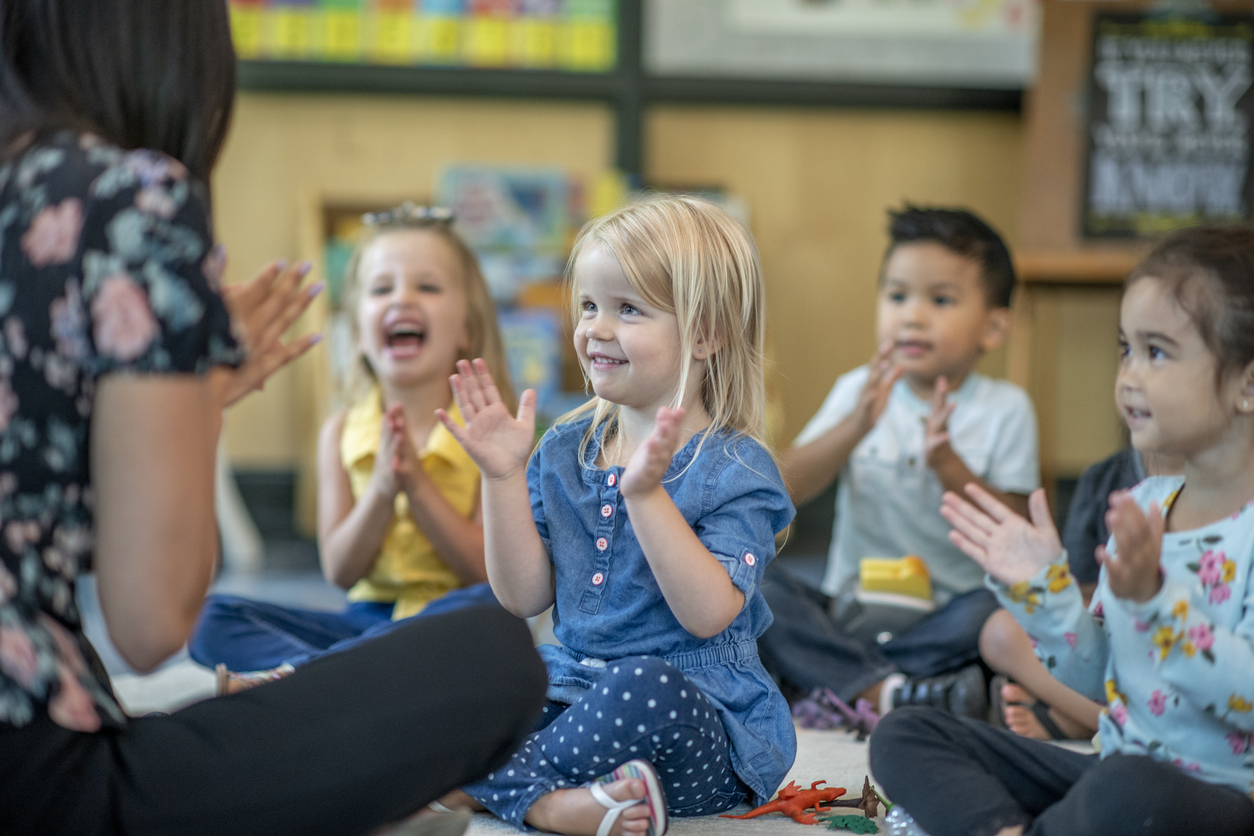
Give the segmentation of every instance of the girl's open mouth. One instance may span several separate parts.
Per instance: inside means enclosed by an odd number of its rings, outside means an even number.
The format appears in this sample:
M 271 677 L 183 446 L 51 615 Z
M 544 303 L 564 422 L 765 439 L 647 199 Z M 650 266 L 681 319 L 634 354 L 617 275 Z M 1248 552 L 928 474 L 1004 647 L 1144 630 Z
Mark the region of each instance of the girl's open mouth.
M 413 323 L 399 323 L 388 329 L 386 337 L 386 346 L 390 354 L 397 359 L 403 359 L 415 356 L 420 352 L 425 342 L 426 336 L 425 329 Z

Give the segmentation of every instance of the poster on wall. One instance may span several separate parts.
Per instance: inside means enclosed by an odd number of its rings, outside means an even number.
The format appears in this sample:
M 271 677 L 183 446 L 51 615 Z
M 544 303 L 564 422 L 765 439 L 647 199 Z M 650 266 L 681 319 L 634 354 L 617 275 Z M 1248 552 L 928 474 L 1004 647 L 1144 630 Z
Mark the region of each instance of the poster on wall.
M 1023 89 L 1034 77 L 1039 14 L 1039 0 L 681 0 L 645 0 L 643 66 L 654 75 L 766 79 L 1001 89 Z
M 1086 181 L 1081 212 L 1083 236 L 1087 238 L 1146 238 L 1177 228 L 1205 223 L 1241 223 L 1249 220 L 1254 193 L 1250 173 L 1250 128 L 1254 110 L 1251 63 L 1254 50 L 1254 20 L 1249 16 L 1168 17 L 1161 14 L 1100 13 L 1095 15 L 1093 53 L 1088 95 Z

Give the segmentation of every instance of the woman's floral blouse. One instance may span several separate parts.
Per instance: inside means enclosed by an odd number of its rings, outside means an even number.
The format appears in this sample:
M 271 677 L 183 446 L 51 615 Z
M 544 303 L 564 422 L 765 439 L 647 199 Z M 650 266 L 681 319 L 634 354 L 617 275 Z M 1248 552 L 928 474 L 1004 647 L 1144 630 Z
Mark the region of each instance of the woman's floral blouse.
M 43 711 L 63 727 L 86 732 L 125 722 L 102 668 L 83 634 L 75 601 L 75 577 L 90 569 L 93 545 L 93 503 L 89 466 L 89 440 L 96 380 L 110 372 L 202 373 L 214 364 L 237 364 L 241 358 L 227 312 L 216 290 L 223 259 L 211 245 L 210 222 L 204 192 L 178 161 L 148 150 L 124 152 L 89 135 L 63 132 L 38 142 L 0 168 L 0 722 L 21 726 Z
M 1142 605 L 1113 596 L 1104 566 L 1089 609 L 1085 611 L 1078 588 L 1068 573 L 1066 553 L 1031 580 L 1007 587 L 989 579 L 989 585 L 1032 638 L 1039 657 L 1056 678 L 1081 693 L 1108 704 L 1100 723 L 1101 752 L 1152 755 L 1210 782 L 1232 786 L 1254 797 L 1254 583 L 1250 580 L 1254 553 L 1254 505 L 1253 501 L 1233 516 L 1196 530 L 1166 533 L 1160 558 L 1165 581 L 1159 594 Z M 1152 477 L 1134 488 L 1131 494 L 1144 509 L 1156 504 L 1166 511 L 1184 483 L 1182 477 Z M 1107 547 L 1115 553 L 1113 537 Z

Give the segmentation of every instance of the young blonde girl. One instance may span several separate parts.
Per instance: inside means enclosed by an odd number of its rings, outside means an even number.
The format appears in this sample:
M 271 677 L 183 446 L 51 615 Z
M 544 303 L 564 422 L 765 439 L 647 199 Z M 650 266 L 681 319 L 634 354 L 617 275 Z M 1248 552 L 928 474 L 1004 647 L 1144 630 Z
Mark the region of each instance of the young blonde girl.
M 1184 476 L 1157 476 L 1112 496 L 1106 520 L 1113 537 L 1097 554 L 1102 567 L 1090 607 L 1086 611 L 1040 490 L 1030 498 L 1031 521 L 1016 515 L 976 486 L 966 486 L 973 503 L 946 493 L 942 514 L 955 526 L 950 539 L 987 570 L 991 587 L 1032 638 L 1058 679 L 1090 699 L 1104 698 L 1108 706 L 1100 720 L 1100 755 L 1083 755 L 925 710 L 893 712 L 872 737 L 871 766 L 889 794 L 930 834 L 1180 834 L 1247 834 L 1254 831 L 1254 403 L 1254 230 L 1198 228 L 1171 235 L 1128 277 L 1120 317 L 1121 364 L 1114 395 L 1138 450 L 1182 458 Z
M 481 467 L 488 576 L 501 604 L 518 616 L 531 616 L 554 604 L 555 632 L 563 647 L 540 647 L 548 669 L 550 702 L 537 732 L 485 781 L 465 788 L 468 795 L 508 822 L 571 834 L 664 833 L 668 815 L 703 815 L 725 810 L 746 797 L 769 798 L 793 761 L 796 740 L 786 704 L 757 659 L 756 640 L 772 619 L 758 589 L 764 567 L 774 556 L 774 538 L 794 514 L 773 460 L 764 445 L 763 284 L 757 255 L 748 233 L 722 210 L 696 198 L 659 196 L 620 210 L 585 226 L 571 257 L 575 346 L 595 398 L 554 425 L 531 457 L 535 393 L 526 391 L 515 418 L 503 402 L 485 362 L 461 363 L 453 385 L 466 427 L 441 412 L 445 424 Z
M 232 676 L 223 683 L 227 691 L 276 676 L 328 650 L 341 650 L 389 629 L 392 622 L 422 613 L 428 615 L 472 604 L 495 604 L 485 575 L 478 468 L 434 416 L 437 409 L 453 409 L 449 377 L 459 359 L 482 356 L 500 382 L 503 400 L 513 403 L 495 312 L 475 256 L 454 232 L 447 213 L 407 204 L 394 210 L 365 216 L 368 234 L 348 264 L 345 298 L 356 355 L 345 386 L 353 405 L 329 417 L 320 433 L 318 529 L 322 566 L 327 579 L 349 591 L 349 607 L 341 613 L 300 610 L 225 595 L 210 596 L 189 648 L 196 661 L 234 671 L 258 671 L 260 676 Z

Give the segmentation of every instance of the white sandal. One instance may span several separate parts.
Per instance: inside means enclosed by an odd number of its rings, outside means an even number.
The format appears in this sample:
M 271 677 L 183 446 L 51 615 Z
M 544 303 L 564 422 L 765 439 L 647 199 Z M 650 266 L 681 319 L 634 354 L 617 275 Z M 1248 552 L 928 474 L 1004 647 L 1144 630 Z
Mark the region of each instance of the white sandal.
M 595 800 L 607 809 L 595 836 L 607 836 L 623 810 L 641 803 L 647 804 L 649 811 L 649 827 L 645 836 L 663 836 L 668 828 L 667 803 L 660 779 L 651 764 L 642 759 L 632 759 L 608 774 L 599 777 L 588 786 Z M 615 800 L 600 785 L 633 778 L 640 780 L 645 784 L 645 796 L 639 799 Z

